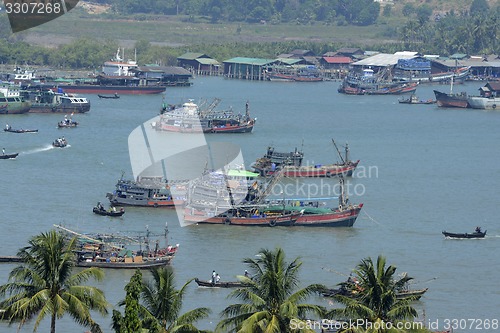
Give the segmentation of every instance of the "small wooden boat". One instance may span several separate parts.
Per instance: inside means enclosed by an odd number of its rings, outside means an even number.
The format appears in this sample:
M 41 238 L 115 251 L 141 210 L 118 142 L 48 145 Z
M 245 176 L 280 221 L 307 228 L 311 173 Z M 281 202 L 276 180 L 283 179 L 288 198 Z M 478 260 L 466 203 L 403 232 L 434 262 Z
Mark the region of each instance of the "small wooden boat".
M 445 237 L 450 238 L 468 239 L 477 238 L 484 238 L 486 234 L 487 231 L 486 230 L 483 232 L 479 230 L 472 233 L 452 233 L 444 231 L 442 233 Z
M 102 99 L 119 99 L 120 97 L 116 92 L 115 94 L 110 96 L 111 95 L 104 95 L 98 94 L 98 97 Z
M 399 291 L 395 294 L 397 299 L 403 299 L 412 297 L 414 300 L 418 300 L 427 292 L 428 288 L 423 288 L 425 289 L 405 290 Z M 355 293 L 346 288 L 341 287 L 337 289 L 329 289 L 321 294 L 325 297 L 333 297 L 337 295 L 345 296 L 350 297 L 355 297 L 356 295 Z
M 201 287 L 218 288 L 235 288 L 242 287 L 244 283 L 234 281 L 232 282 L 221 282 L 213 283 L 210 281 L 204 281 L 200 280 L 197 278 L 195 278 L 195 282 Z
M 6 128 L 4 128 L 5 133 L 6 132 L 17 133 L 37 133 L 38 131 L 38 129 L 14 129 L 10 127 Z
M 63 148 L 67 146 L 67 141 L 63 138 L 58 138 L 60 139 L 56 139 L 52 144 L 53 147 L 59 148 Z
M 122 216 L 125 212 L 123 208 L 117 211 L 113 210 L 107 210 L 102 207 L 93 207 L 93 213 L 103 216 L 107 216 L 116 217 Z
M 58 123 L 58 128 L 71 128 L 76 127 L 78 126 L 78 122 L 74 121 L 70 121 L 68 122 L 63 120 Z
M 403 290 L 396 293 L 396 298 L 399 299 L 403 299 L 411 297 L 415 300 L 419 300 L 428 289 L 429 288 L 423 288 L 425 289 L 407 290 Z
M 5 154 L 5 153 L 1 155 L 0 154 L 0 159 L 15 159 L 18 155 L 20 153 Z
M 409 104 L 431 104 L 436 103 L 436 101 L 431 99 L 426 100 L 422 100 L 417 97 L 416 95 L 412 94 L 409 98 L 401 99 L 397 100 L 400 102 L 398 103 Z

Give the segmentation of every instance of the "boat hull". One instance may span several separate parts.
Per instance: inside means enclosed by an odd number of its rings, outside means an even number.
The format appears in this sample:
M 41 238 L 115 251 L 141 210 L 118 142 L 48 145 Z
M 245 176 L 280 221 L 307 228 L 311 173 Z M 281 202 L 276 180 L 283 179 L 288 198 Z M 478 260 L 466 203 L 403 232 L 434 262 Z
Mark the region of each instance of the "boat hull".
M 236 288 L 244 286 L 241 282 L 223 282 L 213 283 L 210 281 L 204 281 L 200 280 L 197 278 L 195 278 L 195 282 L 201 287 L 214 288 Z
M 76 266 L 81 267 L 87 268 L 94 267 L 112 269 L 148 269 L 156 267 L 160 267 L 169 265 L 174 256 L 159 259 L 151 260 L 140 262 L 128 262 L 122 261 L 118 262 L 96 261 L 81 261 L 77 262 Z
M 21 114 L 28 113 L 30 109 L 31 105 L 31 103 L 27 102 L 22 102 L 8 103 L 4 104 L 0 101 L 0 114 Z
M 256 216 L 252 217 L 218 216 L 208 216 L 201 212 L 197 212 L 189 208 L 185 208 L 184 221 L 189 223 L 208 224 L 220 224 L 244 226 L 267 226 L 271 227 L 278 226 L 290 226 L 294 225 L 300 215 L 298 212 L 277 216 Z
M 44 104 L 32 104 L 30 110 L 29 108 L 29 113 L 63 113 L 67 114 L 76 113 L 84 113 L 90 111 L 90 103 L 86 103 L 79 105 L 64 105 L 58 104 L 60 105 Z
M 360 160 L 346 164 L 334 164 L 318 166 L 284 166 L 282 175 L 285 177 L 333 177 L 341 175 L 346 176 L 351 176 L 355 170 Z M 262 169 L 257 168 L 253 168 L 258 171 L 262 176 L 271 176 L 280 170 Z
M 448 94 L 435 90 L 434 89 L 434 93 L 436 98 L 436 102 L 439 107 L 446 107 L 465 108 L 469 107 L 468 98 L 466 93 L 454 94 Z
M 500 97 L 492 97 L 490 98 L 478 96 L 472 96 L 468 98 L 468 102 L 470 107 L 475 109 L 479 109 L 494 110 L 498 108 L 500 109 Z
M 295 223 L 295 226 L 320 227 L 352 227 L 358 217 L 363 204 L 360 204 L 356 206 L 345 210 L 340 212 L 338 211 L 333 211 L 332 213 L 322 214 L 304 214 L 299 217 Z
M 448 238 L 467 239 L 480 238 L 484 238 L 486 234 L 486 231 L 482 232 L 466 233 L 452 233 L 444 231 L 443 230 L 443 235 Z
M 20 153 L 14 153 L 12 154 L 6 154 L 0 155 L 0 159 L 15 159 L 18 155 Z
M 138 95 L 147 94 L 158 94 L 163 93 L 166 89 L 165 87 L 157 86 L 111 86 L 91 85 L 61 85 L 58 86 L 68 93 L 93 94 L 113 94 L 117 93 L 122 94 Z

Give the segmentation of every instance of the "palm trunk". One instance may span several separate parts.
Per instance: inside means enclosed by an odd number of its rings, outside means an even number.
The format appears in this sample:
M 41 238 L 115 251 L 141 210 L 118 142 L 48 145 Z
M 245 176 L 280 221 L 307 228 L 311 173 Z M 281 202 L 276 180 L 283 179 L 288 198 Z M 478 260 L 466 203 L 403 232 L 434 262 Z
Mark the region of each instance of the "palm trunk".
M 50 333 L 54 333 L 56 332 L 55 329 L 56 319 L 56 315 L 54 312 L 51 317 L 51 324 Z

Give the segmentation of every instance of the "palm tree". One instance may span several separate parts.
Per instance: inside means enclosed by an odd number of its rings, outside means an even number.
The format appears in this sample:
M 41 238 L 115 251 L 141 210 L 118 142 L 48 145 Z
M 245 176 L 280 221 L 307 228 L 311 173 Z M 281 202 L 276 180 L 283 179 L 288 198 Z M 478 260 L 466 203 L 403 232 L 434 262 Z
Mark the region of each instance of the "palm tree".
M 207 317 L 210 312 L 209 308 L 196 308 L 181 315 L 182 301 L 187 287 L 194 279 L 187 281 L 178 291 L 175 287 L 175 276 L 172 270 L 165 267 L 151 270 L 153 280 L 144 282 L 141 294 L 141 303 L 143 307 L 144 327 L 149 326 L 151 332 L 171 333 L 180 332 L 201 332 L 192 324 L 196 321 Z
M 375 266 L 371 258 L 367 258 L 363 259 L 354 271 L 355 275 L 358 280 L 356 284 L 350 284 L 356 289 L 356 293 L 352 293 L 353 296 L 339 295 L 333 296 L 337 301 L 345 306 L 344 308 L 331 310 L 326 314 L 326 318 L 361 319 L 366 323 L 394 322 L 404 320 L 412 320 L 417 316 L 417 312 L 409 303 L 417 298 L 415 297 L 410 297 L 403 299 L 397 299 L 396 293 L 404 288 L 404 287 L 412 278 L 405 275 L 401 278 L 395 280 L 396 267 L 392 265 L 386 268 L 386 260 L 384 256 L 379 256 Z M 364 331 L 363 327 L 359 327 L 359 331 Z
M 300 303 L 310 296 L 325 290 L 325 285 L 313 284 L 297 291 L 299 284 L 298 274 L 301 263 L 298 258 L 289 263 L 285 262 L 285 253 L 280 247 L 272 251 L 261 248 L 258 259 L 247 258 L 242 261 L 249 266 L 252 277 L 239 276 L 240 280 L 244 283 L 244 287 L 235 290 L 228 296 L 241 299 L 243 303 L 228 306 L 221 314 L 225 318 L 216 326 L 216 331 L 229 331 L 255 333 L 262 332 L 275 333 L 292 332 L 313 332 L 305 324 L 306 315 L 310 313 L 320 316 L 324 310 L 322 306 Z
M 0 307 L 6 311 L 1 314 L 0 319 L 8 320 L 10 324 L 14 322 L 19 322 L 19 328 L 31 319 L 36 318 L 33 331 L 37 330 L 42 320 L 47 316 L 51 317 L 50 332 L 55 333 L 56 321 L 67 313 L 79 324 L 90 328 L 92 332 L 102 332 L 99 326 L 91 317 L 90 310 L 95 310 L 102 314 L 107 314 L 107 302 L 102 291 L 95 287 L 80 285 L 91 278 L 101 280 L 104 275 L 100 269 L 94 268 L 88 268 L 72 274 L 75 259 L 73 251 L 76 245 L 76 238 L 68 240 L 54 230 L 32 237 L 29 241 L 29 245 L 21 249 L 18 254 L 23 264 L 13 269 L 10 274 L 8 283 L 0 287 L 0 297 L 9 296 L 0 302 Z

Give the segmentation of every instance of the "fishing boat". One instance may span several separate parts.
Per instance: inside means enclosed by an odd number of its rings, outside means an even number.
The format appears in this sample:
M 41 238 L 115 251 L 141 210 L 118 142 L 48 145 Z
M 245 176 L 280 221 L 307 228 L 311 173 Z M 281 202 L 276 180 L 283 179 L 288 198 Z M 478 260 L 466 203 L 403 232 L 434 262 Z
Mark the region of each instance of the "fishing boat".
M 242 287 L 244 283 L 236 281 L 231 281 L 227 282 L 221 281 L 214 283 L 211 281 L 204 281 L 197 278 L 195 278 L 195 282 L 201 287 L 214 288 L 235 288 Z
M 77 237 L 78 244 L 78 248 L 75 252 L 75 258 L 76 266 L 81 267 L 95 267 L 107 269 L 149 269 L 169 265 L 175 256 L 179 248 L 179 244 L 171 245 L 161 248 L 159 244 L 159 239 L 155 241 L 154 248 L 150 247 L 150 237 L 153 236 L 147 228 L 145 236 L 139 236 L 115 234 L 105 234 L 87 235 L 79 233 L 58 225 L 54 226 L 70 237 Z M 167 242 L 168 228 L 166 227 L 163 235 Z
M 346 176 L 352 176 L 352 175 L 360 161 L 351 161 L 349 157 L 349 147 L 347 143 L 345 146 L 345 156 L 343 156 L 332 138 L 333 145 L 334 145 L 341 160 L 341 162 L 326 164 L 302 165 L 304 153 L 296 148 L 294 152 L 286 153 L 276 152 L 273 147 L 268 147 L 266 154 L 261 158 L 257 159 L 251 166 L 257 172 L 262 176 L 267 177 L 272 175 L 282 169 L 284 177 L 332 177 L 341 175 Z
M 424 100 L 420 99 L 414 94 L 411 95 L 411 96 L 407 98 L 399 99 L 398 102 L 404 104 L 431 104 L 436 103 L 436 101 L 431 99 Z
M 52 144 L 53 147 L 59 148 L 63 148 L 67 146 L 68 145 L 67 140 L 63 137 L 55 140 L 54 141 Z
M 316 199 L 294 199 L 278 202 L 270 202 L 268 206 L 261 209 L 264 214 L 269 215 L 279 212 L 284 213 L 301 212 L 293 226 L 316 227 L 352 227 L 354 224 L 363 206 L 363 203 L 357 204 L 351 204 L 345 190 L 344 181 L 343 177 L 339 177 L 339 195 L 338 206 L 331 208 L 323 206 L 321 202 Z
M 30 113 L 84 113 L 90 111 L 90 107 L 91 105 L 88 99 L 84 97 L 70 93 L 62 88 L 57 88 L 41 84 L 40 85 L 24 86 L 21 95 L 27 100 L 31 102 Z
M 95 206 L 93 208 L 93 213 L 97 214 L 98 215 L 105 216 L 118 217 L 122 216 L 125 212 L 126 211 L 122 208 L 119 208 L 121 209 L 117 211 L 115 207 L 111 207 L 111 208 L 107 210 L 99 203 Z
M 232 109 L 221 111 L 214 110 L 219 103 L 221 99 L 215 98 L 208 106 L 195 104 L 193 100 L 183 103 L 181 107 L 170 108 L 168 111 L 162 112 L 158 121 L 151 124 L 156 130 L 187 133 L 248 133 L 252 131 L 257 118 L 251 118 L 249 114 L 249 102 L 246 103 L 245 115 L 239 114 L 235 114 Z
M 122 175 L 115 186 L 115 191 L 106 195 L 112 206 L 124 206 L 157 207 L 162 207 L 173 208 L 177 205 L 183 205 L 185 201 L 185 197 L 174 197 L 171 191 L 171 187 L 175 187 L 177 191 L 186 191 L 186 183 L 184 182 L 174 183 L 165 181 L 162 177 L 139 177 L 137 181 L 125 180 Z
M 484 238 L 486 235 L 486 229 L 484 232 L 477 228 L 476 229 L 473 233 L 454 233 L 443 231 L 442 234 L 447 238 L 470 239 L 477 238 Z
M 434 89 L 434 93 L 436 98 L 436 102 L 439 107 L 448 107 L 465 108 L 469 107 L 468 96 L 466 92 L 454 93 L 446 93 L 435 90 Z
M 70 119 L 66 119 L 59 122 L 58 123 L 58 128 L 74 128 L 78 126 L 79 124 L 79 123 Z
M 338 89 L 339 93 L 354 95 L 379 95 L 398 94 L 413 93 L 417 88 L 419 82 L 404 82 L 392 81 L 387 79 L 389 68 L 376 73 L 371 69 L 363 69 L 362 74 L 354 71 L 349 72 Z
M 420 299 L 428 290 L 428 288 L 422 288 L 424 289 L 404 290 L 398 291 L 396 294 L 396 299 L 402 299 L 411 298 L 415 301 Z M 325 297 L 333 297 L 337 295 L 352 297 L 356 297 L 356 293 L 350 290 L 342 287 L 339 288 L 329 289 L 321 294 Z
M 16 133 L 37 133 L 38 131 L 38 129 L 13 129 L 8 123 L 4 129 L 5 132 Z
M 488 82 L 484 87 L 479 88 L 480 94 L 479 96 L 468 96 L 468 102 L 470 107 L 476 109 L 494 110 L 500 107 L 500 83 L 496 82 Z
M 465 108 L 469 107 L 467 92 L 453 93 L 453 81 L 454 83 L 453 76 L 450 81 L 450 93 L 446 93 L 435 90 L 434 89 L 434 93 L 436 98 L 436 102 L 439 107 L 448 107 Z
M 20 95 L 20 91 L 19 87 L 11 84 L 0 83 L 0 114 L 21 114 L 29 112 L 31 105 L 31 103 L 27 101 Z
M 14 153 L 8 154 L 2 153 L 4 154 L 0 155 L 0 159 L 14 159 L 20 154 L 18 153 Z
M 101 99 L 118 99 L 121 97 L 116 93 L 113 95 L 104 95 L 98 94 L 98 97 Z

